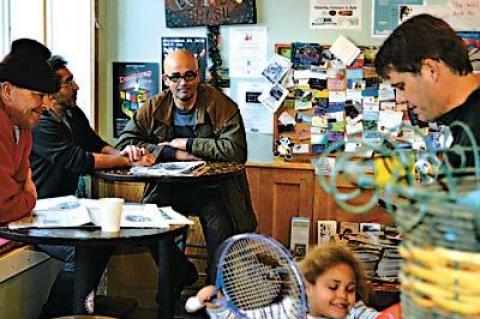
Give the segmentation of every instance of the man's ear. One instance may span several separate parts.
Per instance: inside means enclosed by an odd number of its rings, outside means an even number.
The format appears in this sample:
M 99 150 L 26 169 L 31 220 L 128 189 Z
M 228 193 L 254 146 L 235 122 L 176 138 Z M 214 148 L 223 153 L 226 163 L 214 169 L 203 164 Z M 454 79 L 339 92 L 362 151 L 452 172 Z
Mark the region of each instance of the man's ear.
M 169 79 L 166 74 L 162 74 L 162 80 L 168 87 L 168 83 Z
M 421 71 L 422 75 L 434 82 L 438 82 L 441 74 L 442 69 L 441 68 L 441 62 L 438 60 L 431 59 L 427 58 L 422 61 L 422 67 Z
M 0 86 L 0 96 L 7 102 L 11 99 L 12 89 L 13 91 L 14 87 L 11 83 L 7 82 L 3 82 Z

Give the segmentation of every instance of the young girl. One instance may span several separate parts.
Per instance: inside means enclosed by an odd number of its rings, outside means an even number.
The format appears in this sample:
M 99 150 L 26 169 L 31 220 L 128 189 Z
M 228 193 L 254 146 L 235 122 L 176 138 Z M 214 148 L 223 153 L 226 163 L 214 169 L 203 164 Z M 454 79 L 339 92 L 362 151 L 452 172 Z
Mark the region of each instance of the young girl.
M 376 310 L 366 307 L 362 300 L 367 299 L 367 290 L 363 268 L 360 262 L 348 248 L 332 244 L 318 246 L 311 250 L 300 264 L 300 268 L 304 276 L 305 288 L 309 306 L 309 318 L 350 319 L 366 319 L 377 318 L 379 314 Z
M 306 291 L 309 307 L 308 319 L 367 319 L 380 318 L 379 312 L 366 306 L 361 300 L 367 298 L 367 291 L 363 269 L 360 262 L 348 248 L 332 244 L 328 244 L 317 247 L 310 251 L 300 265 L 304 278 Z M 212 297 L 214 286 L 208 286 L 203 288 L 196 294 L 200 302 L 205 302 L 209 316 L 213 319 L 225 319 L 235 318 L 225 309 L 216 307 L 207 301 Z

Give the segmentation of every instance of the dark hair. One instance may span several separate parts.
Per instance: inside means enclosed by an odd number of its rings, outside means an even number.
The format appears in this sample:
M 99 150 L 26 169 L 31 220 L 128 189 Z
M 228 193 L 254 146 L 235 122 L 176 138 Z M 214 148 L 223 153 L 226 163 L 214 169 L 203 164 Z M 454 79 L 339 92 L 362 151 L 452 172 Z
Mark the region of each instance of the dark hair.
M 443 61 L 454 74 L 465 75 L 473 71 L 472 65 L 469 59 L 467 50 L 462 40 L 452 28 L 452 27 L 443 20 L 427 14 L 422 14 L 413 17 L 407 20 L 395 29 L 392 34 L 388 37 L 380 48 L 376 56 L 374 63 L 376 71 L 381 77 L 388 79 L 388 75 L 391 71 L 420 73 L 422 62 L 426 58 Z
M 300 264 L 300 268 L 306 281 L 312 284 L 316 283 L 317 278 L 330 269 L 340 264 L 344 264 L 350 267 L 355 275 L 356 285 L 356 294 L 358 298 L 364 301 L 368 301 L 368 288 L 366 282 L 363 265 L 351 250 L 344 246 L 342 246 L 332 243 L 319 245 L 307 253 L 306 257 Z
M 47 62 L 49 63 L 52 68 L 52 69 L 56 71 L 60 69 L 65 68 L 68 63 L 62 56 L 58 55 L 54 55 L 50 57 Z

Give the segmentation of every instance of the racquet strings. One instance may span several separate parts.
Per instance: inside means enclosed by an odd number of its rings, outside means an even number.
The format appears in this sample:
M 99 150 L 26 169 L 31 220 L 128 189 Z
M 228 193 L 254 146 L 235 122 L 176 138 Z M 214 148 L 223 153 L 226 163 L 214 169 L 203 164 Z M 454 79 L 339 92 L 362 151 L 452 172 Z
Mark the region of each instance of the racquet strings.
M 283 311 L 287 318 L 299 318 L 303 312 L 301 280 L 292 259 L 286 253 L 281 253 L 279 248 L 268 240 L 262 241 L 243 238 L 233 243 L 224 255 L 220 265 L 223 276 L 223 292 L 230 302 L 238 309 L 245 313 L 254 310 L 271 307 Z M 285 298 L 288 298 L 288 305 L 290 309 L 285 309 Z

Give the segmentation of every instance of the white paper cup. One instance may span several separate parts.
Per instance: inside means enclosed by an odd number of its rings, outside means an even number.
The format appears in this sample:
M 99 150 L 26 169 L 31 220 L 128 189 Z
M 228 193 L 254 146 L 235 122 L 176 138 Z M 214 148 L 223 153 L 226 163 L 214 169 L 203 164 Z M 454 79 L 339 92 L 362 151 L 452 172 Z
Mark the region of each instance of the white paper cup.
M 99 200 L 100 212 L 100 216 L 99 220 L 102 232 L 120 232 L 120 225 L 124 200 L 123 198 L 101 198 Z

